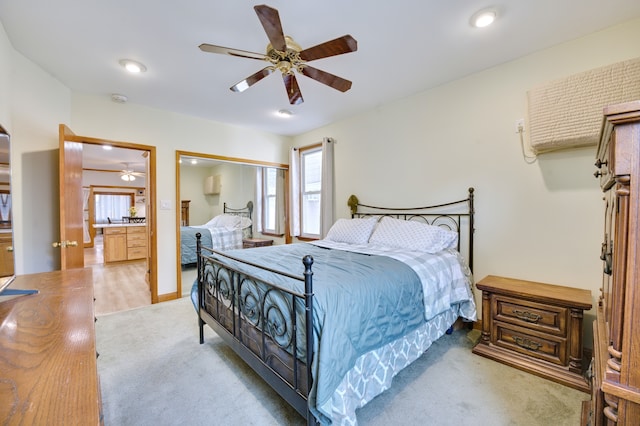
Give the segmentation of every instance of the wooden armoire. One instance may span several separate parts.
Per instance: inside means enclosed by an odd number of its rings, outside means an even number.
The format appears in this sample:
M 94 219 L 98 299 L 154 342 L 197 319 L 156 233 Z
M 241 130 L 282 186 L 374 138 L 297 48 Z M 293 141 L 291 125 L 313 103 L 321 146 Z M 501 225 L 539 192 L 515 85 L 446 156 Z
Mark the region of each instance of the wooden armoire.
M 597 318 L 593 325 L 594 343 L 594 357 L 592 365 L 592 399 L 583 406 L 583 424 L 596 425 L 640 425 L 640 100 L 606 107 L 596 159 L 596 175 L 604 193 L 604 231 L 601 253 L 603 264 L 603 281 L 597 309 Z

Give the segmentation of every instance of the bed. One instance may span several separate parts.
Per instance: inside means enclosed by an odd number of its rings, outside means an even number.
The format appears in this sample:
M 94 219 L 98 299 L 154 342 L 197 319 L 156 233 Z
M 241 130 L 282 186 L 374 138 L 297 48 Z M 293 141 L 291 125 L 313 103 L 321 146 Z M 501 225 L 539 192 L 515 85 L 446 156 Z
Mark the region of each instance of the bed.
M 243 238 L 252 238 L 252 222 L 253 202 L 249 201 L 245 207 L 239 208 L 234 208 L 228 207 L 226 203 L 223 204 L 223 214 L 216 216 L 206 223 L 202 225 L 192 226 L 180 226 L 181 253 L 181 265 L 184 266 L 196 265 L 197 261 L 196 244 L 196 234 L 201 233 L 202 244 L 207 247 L 219 250 L 225 250 L 242 248 L 242 242 Z
M 474 211 L 473 202 L 474 190 L 470 188 L 466 199 L 420 208 L 383 208 L 360 204 L 355 196 L 349 197 L 352 219 L 338 219 L 324 239 L 319 241 L 221 252 L 206 248 L 198 238 L 198 277 L 192 289 L 192 296 L 199 318 L 200 342 L 204 343 L 204 325 L 208 325 L 230 345 L 234 351 L 306 419 L 308 424 L 357 424 L 356 410 L 389 387 L 394 375 L 415 360 L 438 338 L 448 331 L 459 318 L 469 322 L 477 320 L 472 288 Z

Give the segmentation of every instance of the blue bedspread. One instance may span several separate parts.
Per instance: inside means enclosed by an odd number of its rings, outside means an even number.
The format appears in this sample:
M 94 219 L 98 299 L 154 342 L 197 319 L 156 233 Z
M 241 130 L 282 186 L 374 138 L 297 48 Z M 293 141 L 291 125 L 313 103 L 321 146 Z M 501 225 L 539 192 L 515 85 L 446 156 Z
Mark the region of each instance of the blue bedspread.
M 309 398 L 311 407 L 321 407 L 331 396 L 347 371 L 352 368 L 357 358 L 367 352 L 393 341 L 414 329 L 425 321 L 422 288 L 419 278 L 412 268 L 397 260 L 391 258 L 318 247 L 310 244 L 301 243 L 243 250 L 233 250 L 226 253 L 250 262 L 268 265 L 273 269 L 285 271 L 302 276 L 305 269 L 301 260 L 306 254 L 313 257 L 314 326 L 315 344 L 312 371 L 314 381 Z M 304 283 L 238 263 L 228 259 L 222 260 L 232 266 L 272 283 L 304 293 Z
M 212 242 L 210 230 L 194 227 L 182 226 L 180 227 L 181 243 L 181 265 L 195 264 L 197 262 L 196 241 L 196 234 L 201 232 L 201 239 L 203 246 L 212 247 Z

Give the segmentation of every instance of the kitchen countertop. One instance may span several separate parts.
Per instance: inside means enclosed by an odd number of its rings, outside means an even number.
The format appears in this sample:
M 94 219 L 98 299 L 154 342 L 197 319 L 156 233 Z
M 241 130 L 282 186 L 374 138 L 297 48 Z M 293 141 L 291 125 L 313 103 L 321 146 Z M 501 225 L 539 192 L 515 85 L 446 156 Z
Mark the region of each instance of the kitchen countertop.
M 111 224 L 94 224 L 93 227 L 96 228 L 106 228 L 125 227 L 137 227 L 146 226 L 146 223 L 113 223 Z

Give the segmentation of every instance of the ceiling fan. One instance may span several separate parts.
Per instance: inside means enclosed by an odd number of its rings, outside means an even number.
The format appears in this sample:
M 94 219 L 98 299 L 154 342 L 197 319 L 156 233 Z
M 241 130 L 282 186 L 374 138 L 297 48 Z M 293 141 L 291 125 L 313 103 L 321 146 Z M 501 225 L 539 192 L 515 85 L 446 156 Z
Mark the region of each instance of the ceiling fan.
M 278 11 L 266 5 L 258 5 L 254 8 L 270 42 L 266 48 L 266 54 L 262 54 L 203 43 L 198 47 L 205 52 L 227 54 L 234 56 L 268 61 L 269 65 L 234 85 L 230 89 L 235 92 L 242 92 L 272 73 L 277 70 L 281 72 L 290 104 L 294 105 L 302 103 L 303 99 L 295 74 L 297 72 L 344 93 L 351 88 L 352 82 L 308 65 L 310 61 L 357 51 L 357 41 L 350 35 L 346 35 L 303 50 L 291 37 L 284 35 Z
M 120 178 L 125 181 L 131 182 L 135 180 L 137 176 L 138 177 L 144 177 L 146 173 L 138 172 L 134 171 L 133 169 L 129 167 L 129 163 L 122 163 L 126 166 L 125 167 L 120 173 Z

